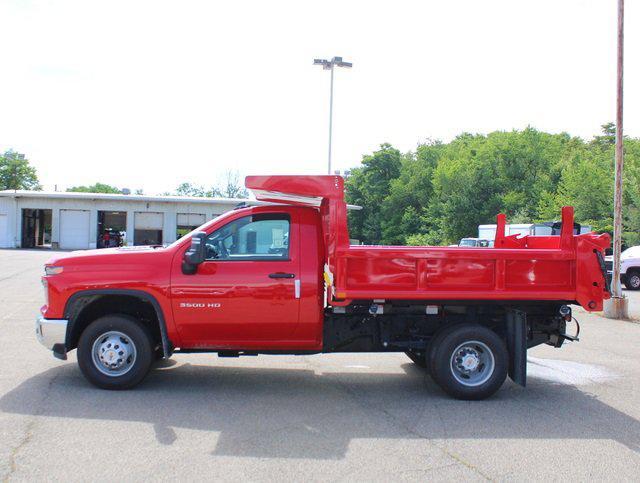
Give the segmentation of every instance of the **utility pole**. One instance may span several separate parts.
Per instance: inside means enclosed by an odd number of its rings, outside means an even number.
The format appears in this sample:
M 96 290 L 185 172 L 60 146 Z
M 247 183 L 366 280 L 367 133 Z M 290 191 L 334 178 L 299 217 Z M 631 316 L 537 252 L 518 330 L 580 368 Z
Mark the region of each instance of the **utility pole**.
M 622 236 L 622 205 L 623 183 L 624 154 L 623 143 L 623 61 L 624 39 L 624 0 L 618 0 L 617 58 L 617 89 L 616 122 L 615 169 L 614 200 L 614 219 L 613 252 L 612 297 L 605 305 L 605 316 L 617 319 L 628 318 L 628 301 L 622 293 L 620 278 L 620 271 Z
M 329 117 L 329 130 L 328 153 L 328 160 L 327 173 L 331 175 L 332 139 L 332 128 L 333 106 L 333 97 L 334 75 L 334 66 L 338 67 L 351 68 L 353 64 L 349 62 L 342 61 L 342 57 L 334 57 L 330 60 L 322 59 L 314 59 L 314 65 L 321 65 L 324 70 L 330 70 L 330 94 Z

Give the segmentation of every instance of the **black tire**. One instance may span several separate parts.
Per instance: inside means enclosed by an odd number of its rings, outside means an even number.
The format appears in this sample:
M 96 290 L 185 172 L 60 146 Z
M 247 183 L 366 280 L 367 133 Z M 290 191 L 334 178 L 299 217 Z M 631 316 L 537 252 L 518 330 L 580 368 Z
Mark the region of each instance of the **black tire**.
M 636 270 L 632 270 L 627 274 L 626 279 L 624 283 L 625 287 L 629 290 L 640 290 L 640 272 Z
M 404 353 L 410 358 L 412 362 L 414 362 L 418 366 L 422 368 L 426 368 L 428 367 L 426 355 L 426 351 L 423 351 L 410 349 Z
M 475 324 L 462 324 L 449 327 L 437 334 L 432 343 L 429 362 L 432 378 L 445 392 L 456 399 L 469 400 L 481 400 L 493 395 L 503 384 L 507 376 L 509 356 L 505 342 L 494 332 L 488 328 Z M 476 368 L 466 373 L 466 355 L 471 365 L 476 364 Z M 454 354 L 463 355 L 454 359 Z
M 132 317 L 125 315 L 109 315 L 100 318 L 88 325 L 81 335 L 78 343 L 77 352 L 78 363 L 82 373 L 89 382 L 102 389 L 119 390 L 132 388 L 143 380 L 149 370 L 154 359 L 154 353 L 151 334 L 147 327 Z M 100 366 L 105 372 L 110 370 L 103 365 L 99 366 L 100 362 L 94 359 L 94 344 L 98 353 L 101 349 L 101 338 L 103 347 L 110 340 L 106 335 L 110 333 L 118 339 L 117 333 L 123 334 L 125 338 L 119 338 L 122 343 L 127 345 L 128 350 L 127 354 L 136 353 L 130 359 L 130 366 L 122 368 L 127 371 L 120 375 L 108 375 L 101 371 Z M 118 353 L 114 350 L 112 354 L 118 357 Z

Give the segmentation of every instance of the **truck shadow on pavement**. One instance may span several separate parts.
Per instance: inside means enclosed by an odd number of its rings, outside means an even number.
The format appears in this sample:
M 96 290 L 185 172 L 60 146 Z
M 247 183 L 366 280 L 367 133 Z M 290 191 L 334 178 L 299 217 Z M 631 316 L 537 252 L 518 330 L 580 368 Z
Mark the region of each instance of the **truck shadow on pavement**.
M 160 444 L 171 445 L 179 437 L 174 429 L 184 428 L 212 432 L 212 454 L 264 458 L 343 459 L 352 439 L 425 439 L 437 444 L 453 439 L 606 439 L 616 441 L 636 452 L 640 451 L 640 422 L 572 385 L 559 384 L 532 377 L 526 390 L 509 382 L 490 400 L 475 402 L 456 401 L 449 398 L 435 385 L 424 371 L 409 363 L 401 365 L 405 373 L 373 373 L 362 371 L 318 373 L 304 368 L 277 369 L 246 366 L 217 366 L 180 363 L 169 367 L 154 369 L 140 387 L 130 391 L 104 391 L 96 389 L 84 380 L 75 364 L 58 365 L 27 380 L 0 398 L 0 411 L 22 415 L 148 423 L 154 427 L 156 439 Z

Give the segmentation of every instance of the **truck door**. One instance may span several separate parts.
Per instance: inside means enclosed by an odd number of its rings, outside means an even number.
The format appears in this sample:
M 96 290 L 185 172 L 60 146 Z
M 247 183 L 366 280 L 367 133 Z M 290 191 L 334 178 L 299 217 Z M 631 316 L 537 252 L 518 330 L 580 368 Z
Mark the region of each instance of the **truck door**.
M 295 210 L 266 212 L 260 211 L 249 215 L 236 217 L 211 232 L 206 239 L 207 260 L 198 266 L 197 274 L 184 275 L 180 268 L 182 253 L 174 259 L 172 274 L 171 292 L 174 317 L 184 345 L 190 347 L 229 347 L 246 348 L 255 347 L 270 348 L 278 341 L 285 341 L 291 338 L 299 321 L 300 261 L 299 233 Z

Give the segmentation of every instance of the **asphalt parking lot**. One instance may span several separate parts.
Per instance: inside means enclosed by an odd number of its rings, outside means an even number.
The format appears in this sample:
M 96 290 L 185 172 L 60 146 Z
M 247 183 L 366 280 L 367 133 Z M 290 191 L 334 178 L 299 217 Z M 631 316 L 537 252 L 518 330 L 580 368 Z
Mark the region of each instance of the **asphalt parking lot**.
M 494 398 L 480 402 L 463 402 L 448 399 L 426 374 L 402 354 L 374 355 L 264 356 L 222 360 L 213 355 L 176 355 L 169 363 L 156 368 L 139 388 L 121 393 L 95 389 L 82 378 L 72 352 L 67 362 L 56 360 L 36 341 L 33 322 L 43 298 L 39 277 L 50 252 L 0 249 L 0 476 L 3 481 L 22 480 L 104 481 L 109 480 L 353 480 L 506 480 L 577 479 L 636 480 L 640 479 L 640 325 L 575 311 L 582 324 L 582 341 L 557 349 L 545 346 L 530 350 L 528 388 L 522 388 L 508 381 Z M 640 293 L 628 293 L 633 316 L 640 319 Z

